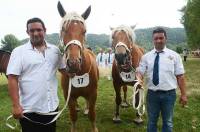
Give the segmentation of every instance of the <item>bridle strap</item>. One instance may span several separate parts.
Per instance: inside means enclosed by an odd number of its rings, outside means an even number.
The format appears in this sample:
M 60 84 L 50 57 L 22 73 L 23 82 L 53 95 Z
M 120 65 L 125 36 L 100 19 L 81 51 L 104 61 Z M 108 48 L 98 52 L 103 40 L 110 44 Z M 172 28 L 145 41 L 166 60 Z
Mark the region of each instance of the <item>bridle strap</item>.
M 118 42 L 115 47 L 115 51 L 116 49 L 116 48 L 120 46 L 124 46 L 127 51 L 130 52 L 130 50 L 127 46 L 127 45 L 122 42 Z
M 80 41 L 78 40 L 72 40 L 70 41 L 66 44 L 64 44 L 65 46 L 64 51 L 66 51 L 66 50 L 71 44 L 78 45 L 82 51 L 83 47 Z

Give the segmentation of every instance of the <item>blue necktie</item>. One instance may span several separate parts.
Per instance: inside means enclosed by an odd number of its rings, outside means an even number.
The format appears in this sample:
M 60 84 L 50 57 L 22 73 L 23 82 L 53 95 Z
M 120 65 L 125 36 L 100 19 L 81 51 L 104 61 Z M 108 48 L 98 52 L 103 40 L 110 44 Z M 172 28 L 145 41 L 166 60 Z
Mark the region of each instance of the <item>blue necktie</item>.
M 159 53 L 162 53 L 160 52 L 156 52 L 157 54 L 154 62 L 153 75 L 153 83 L 156 87 L 159 83 Z
M 110 63 L 110 54 L 109 52 L 108 63 Z

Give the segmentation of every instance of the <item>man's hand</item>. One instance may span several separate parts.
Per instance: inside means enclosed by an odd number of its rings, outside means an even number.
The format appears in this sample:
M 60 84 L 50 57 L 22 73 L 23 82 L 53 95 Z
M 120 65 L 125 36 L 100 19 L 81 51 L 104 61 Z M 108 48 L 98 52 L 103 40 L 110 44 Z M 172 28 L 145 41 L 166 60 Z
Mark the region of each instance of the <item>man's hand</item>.
M 72 78 L 77 74 L 73 73 L 66 72 L 68 71 L 65 69 L 59 69 L 59 71 L 63 76 L 67 76 L 71 78 Z
M 180 105 L 181 103 L 183 108 L 187 103 L 188 100 L 186 95 L 182 95 L 182 93 L 179 100 Z
M 142 74 L 141 74 L 138 72 L 136 72 L 136 78 L 141 85 L 143 85 L 143 78 Z
M 15 106 L 13 106 L 12 111 L 13 117 L 16 119 L 22 118 L 23 116 L 23 110 L 21 106 L 19 105 Z

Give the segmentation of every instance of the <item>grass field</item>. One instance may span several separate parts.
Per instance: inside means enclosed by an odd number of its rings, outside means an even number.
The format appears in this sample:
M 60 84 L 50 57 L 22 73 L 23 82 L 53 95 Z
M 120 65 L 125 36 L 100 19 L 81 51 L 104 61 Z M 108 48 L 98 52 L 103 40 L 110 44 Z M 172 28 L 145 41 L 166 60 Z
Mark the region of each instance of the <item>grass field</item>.
M 175 107 L 174 118 L 174 132 L 200 132 L 200 73 L 200 59 L 195 58 L 191 59 L 191 58 L 185 63 L 184 63 L 186 71 L 187 89 L 188 96 L 189 100 L 188 106 L 186 108 L 182 108 L 178 102 L 179 98 L 179 90 L 177 90 L 177 99 Z M 112 120 L 114 111 L 114 99 L 115 95 L 111 80 L 109 81 L 105 78 L 101 77 L 99 82 L 97 103 L 96 104 L 97 121 L 97 126 L 100 132 L 145 132 L 146 128 L 147 118 L 145 113 L 144 118 L 145 121 L 143 125 L 138 126 L 133 123 L 133 120 L 135 116 L 135 112 L 131 107 L 124 109 L 120 110 L 122 122 L 121 124 L 113 124 Z M 12 130 L 6 127 L 5 122 L 6 118 L 10 115 L 11 111 L 11 105 L 10 100 L 8 96 L 7 85 L 7 81 L 4 76 L 0 76 L 0 132 L 20 132 L 19 124 L 17 130 Z M 57 122 L 57 132 L 68 132 L 70 129 L 70 123 L 68 110 L 65 110 Z M 91 130 L 90 123 L 87 117 L 83 115 L 82 110 L 78 114 L 78 119 L 77 124 L 78 132 L 88 132 Z M 62 108 L 64 104 L 64 97 L 63 99 L 61 88 L 59 90 L 60 104 L 60 108 Z M 80 97 L 79 102 L 83 108 L 84 104 L 84 100 Z M 159 120 L 159 129 L 161 129 L 161 120 Z M 131 94 L 131 88 L 129 88 L 129 97 Z M 10 121 L 13 123 L 16 121 Z

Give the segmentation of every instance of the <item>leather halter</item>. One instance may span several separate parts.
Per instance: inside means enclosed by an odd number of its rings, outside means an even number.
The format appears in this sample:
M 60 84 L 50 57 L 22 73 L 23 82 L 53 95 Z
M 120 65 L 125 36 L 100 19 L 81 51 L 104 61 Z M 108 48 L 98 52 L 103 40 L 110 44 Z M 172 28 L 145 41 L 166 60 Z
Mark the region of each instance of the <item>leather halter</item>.
M 72 40 L 70 41 L 66 44 L 65 45 L 64 51 L 66 51 L 67 48 L 72 44 L 74 44 L 80 47 L 81 51 L 83 48 L 83 47 L 80 41 L 78 40 Z
M 127 46 L 127 45 L 122 42 L 118 42 L 115 47 L 115 51 L 117 47 L 121 46 L 125 47 L 125 48 L 129 53 L 130 51 L 130 50 Z

